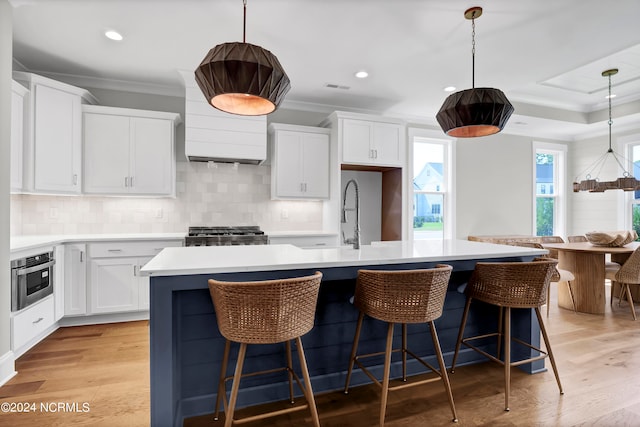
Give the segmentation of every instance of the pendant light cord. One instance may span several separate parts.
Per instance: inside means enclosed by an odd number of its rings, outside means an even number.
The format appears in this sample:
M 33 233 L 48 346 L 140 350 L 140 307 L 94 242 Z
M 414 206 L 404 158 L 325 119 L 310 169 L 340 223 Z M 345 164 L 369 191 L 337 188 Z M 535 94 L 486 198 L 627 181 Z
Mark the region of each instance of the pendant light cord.
M 609 94 L 608 98 L 609 110 L 609 118 L 608 122 L 609 128 L 609 152 L 613 152 L 612 147 L 612 129 L 611 131 L 612 125 L 612 109 L 611 104 L 612 106 L 611 99 L 611 75 L 608 75 L 608 88 Z
M 474 13 L 471 19 L 472 19 L 472 89 L 475 88 L 475 11 Z
M 246 10 L 247 0 L 243 0 L 243 43 L 246 43 Z

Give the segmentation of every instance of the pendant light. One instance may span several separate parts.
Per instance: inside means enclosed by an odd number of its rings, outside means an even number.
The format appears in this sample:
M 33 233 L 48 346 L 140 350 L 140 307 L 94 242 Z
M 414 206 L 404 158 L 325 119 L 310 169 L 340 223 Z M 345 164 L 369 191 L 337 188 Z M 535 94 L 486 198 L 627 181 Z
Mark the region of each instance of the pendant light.
M 246 42 L 246 0 L 243 0 L 244 11 L 243 24 L 243 41 L 219 44 L 210 50 L 195 71 L 195 79 L 208 102 L 214 107 L 225 112 L 241 115 L 254 116 L 272 113 L 280 105 L 290 88 L 290 80 L 275 55 L 263 48 Z
M 630 173 L 624 168 L 624 163 L 629 163 L 626 159 L 615 152 L 612 148 L 612 113 L 611 102 L 612 98 L 611 87 L 611 76 L 618 74 L 618 69 L 615 68 L 602 71 L 602 76 L 608 78 L 608 106 L 609 118 L 608 122 L 609 130 L 609 145 L 608 150 L 584 171 L 580 174 L 585 178 L 579 181 L 577 176 L 573 184 L 573 192 L 585 191 L 592 192 L 603 192 L 607 190 L 615 190 L 620 189 L 624 191 L 632 191 L 640 189 L 640 182 Z M 602 181 L 597 177 L 592 177 L 591 173 L 599 173 L 609 158 L 613 158 L 615 162 L 623 171 L 622 176 L 613 181 Z
M 506 124 L 514 109 L 502 91 L 494 88 L 475 88 L 475 19 L 482 15 L 482 7 L 472 7 L 464 12 L 465 18 L 472 21 L 472 88 L 451 94 L 445 101 L 436 116 L 438 122 L 445 133 L 450 136 L 459 138 L 478 137 L 490 135 L 500 132 Z

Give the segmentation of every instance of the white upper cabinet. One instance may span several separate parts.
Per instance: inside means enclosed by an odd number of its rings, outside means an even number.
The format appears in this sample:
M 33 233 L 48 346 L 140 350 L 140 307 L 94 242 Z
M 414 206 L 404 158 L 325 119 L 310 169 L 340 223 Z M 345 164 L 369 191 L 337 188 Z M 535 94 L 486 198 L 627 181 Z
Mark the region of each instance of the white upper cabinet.
M 321 128 L 278 124 L 273 123 L 269 128 L 271 140 L 271 185 L 272 199 L 281 199 L 285 198 L 298 199 L 329 199 L 329 157 L 330 143 L 329 130 Z
M 180 114 L 97 106 L 85 106 L 83 110 L 84 122 L 84 192 L 91 194 L 117 194 L 171 196 L 175 195 L 175 127 L 180 121 Z
M 23 188 L 23 163 L 25 111 L 24 110 L 26 105 L 25 98 L 29 92 L 25 87 L 12 80 L 12 98 L 11 121 L 11 162 L 10 166 L 11 170 L 10 178 L 11 192 L 20 192 Z
M 334 112 L 320 125 L 331 127 L 338 139 L 338 146 L 341 154 L 340 163 L 351 165 L 394 167 L 404 167 L 406 163 L 406 146 L 405 127 L 401 121 L 388 118 L 351 113 L 339 112 Z
M 85 90 L 30 73 L 14 72 L 14 79 L 26 85 L 30 92 L 28 99 L 28 115 L 25 130 L 23 185 L 25 191 L 39 193 L 68 194 L 79 194 L 81 190 L 81 153 L 82 133 L 81 122 L 82 118 L 81 105 L 85 103 L 96 103 L 95 98 Z
M 397 166 L 403 166 L 404 162 L 403 156 L 404 150 L 401 140 L 402 127 L 396 124 L 380 123 L 360 120 L 344 119 L 342 137 L 342 144 L 343 150 L 342 163 L 370 164 L 374 165 Z

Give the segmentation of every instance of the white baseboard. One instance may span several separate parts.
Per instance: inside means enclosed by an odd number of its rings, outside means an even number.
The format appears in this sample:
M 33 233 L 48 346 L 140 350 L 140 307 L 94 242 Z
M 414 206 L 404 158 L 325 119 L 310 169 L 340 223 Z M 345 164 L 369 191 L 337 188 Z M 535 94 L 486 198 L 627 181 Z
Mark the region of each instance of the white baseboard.
M 127 321 L 149 320 L 149 311 L 141 311 L 137 312 L 117 313 L 80 316 L 66 316 L 60 319 L 58 322 L 61 327 L 91 325 L 108 323 L 129 322 Z
M 18 373 L 15 370 L 15 354 L 11 351 L 9 351 L 0 357 L 0 386 L 4 385 L 7 382 L 14 376 Z

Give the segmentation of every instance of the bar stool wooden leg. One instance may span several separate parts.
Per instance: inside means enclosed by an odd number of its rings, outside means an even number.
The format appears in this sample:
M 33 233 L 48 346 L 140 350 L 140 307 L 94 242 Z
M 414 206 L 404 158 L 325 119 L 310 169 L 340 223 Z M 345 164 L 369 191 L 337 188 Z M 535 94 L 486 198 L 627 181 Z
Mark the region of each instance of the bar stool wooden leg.
M 541 332 L 552 367 L 555 376 L 560 392 L 560 394 L 564 394 L 556 364 L 546 329 L 542 321 L 542 317 L 539 308 L 535 308 L 536 315 L 538 319 L 539 325 L 540 323 Z
M 221 364 L 221 368 L 218 386 L 215 408 L 214 420 L 217 421 L 219 417 L 220 399 L 222 398 L 224 403 L 226 399 L 226 395 L 225 380 L 228 363 L 230 349 L 231 343 L 229 340 L 226 340 L 222 363 Z
M 315 427 L 320 427 L 320 423 L 311 383 L 306 360 L 302 343 L 301 338 L 297 336 L 296 343 L 302 372 L 305 385 L 304 392 L 311 414 L 313 423 Z
M 505 381 L 505 411 L 509 411 L 510 380 L 511 366 L 511 310 L 510 306 L 505 308 L 504 325 L 504 359 Z
M 402 356 L 402 379 L 405 383 L 407 381 L 406 372 L 407 350 L 407 324 L 403 323 L 402 326 L 402 350 L 401 348 Z
M 466 322 L 472 298 L 467 298 L 466 301 L 460 326 L 453 358 L 451 367 L 450 372 L 453 373 L 455 372 L 455 367 L 463 337 Z
M 389 385 L 390 377 L 390 370 L 392 350 L 393 336 L 394 323 L 389 323 L 388 329 L 386 346 L 385 353 L 384 371 L 383 378 L 381 398 L 380 419 L 380 427 L 384 426 L 384 421 L 386 413 L 386 409 Z
M 290 340 L 285 342 L 286 351 L 287 363 L 289 383 L 290 399 L 290 403 L 293 404 L 295 403 L 294 399 L 293 380 L 293 368 L 291 350 L 291 344 Z
M 444 384 L 444 386 L 448 396 L 449 402 L 453 417 L 453 422 L 458 422 L 457 416 L 454 403 L 450 384 L 447 372 L 440 345 L 437 333 L 435 326 L 435 324 L 432 320 L 429 324 L 432 339 L 434 347 L 437 357 L 440 368 L 440 375 Z
M 243 366 L 244 361 L 246 353 L 247 343 L 241 343 L 238 355 L 230 397 L 229 404 L 225 413 L 225 422 L 224 427 L 231 427 L 233 422 L 233 416 L 237 399 Z
M 349 366 L 346 378 L 344 393 L 348 395 L 348 390 L 352 372 L 355 360 L 358 344 L 359 338 L 364 317 L 364 312 L 360 312 L 358 319 L 352 347 L 352 353 L 351 351 Z
M 497 345 L 496 356 L 499 360 L 501 358 L 502 342 L 504 338 L 503 330 L 504 322 L 504 309 L 503 307 L 499 307 L 498 326 Z
M 550 298 L 551 286 L 551 282 L 547 288 L 546 307 L 546 313 L 547 317 L 549 317 L 550 305 Z M 571 294 L 571 291 L 569 287 L 569 291 Z

